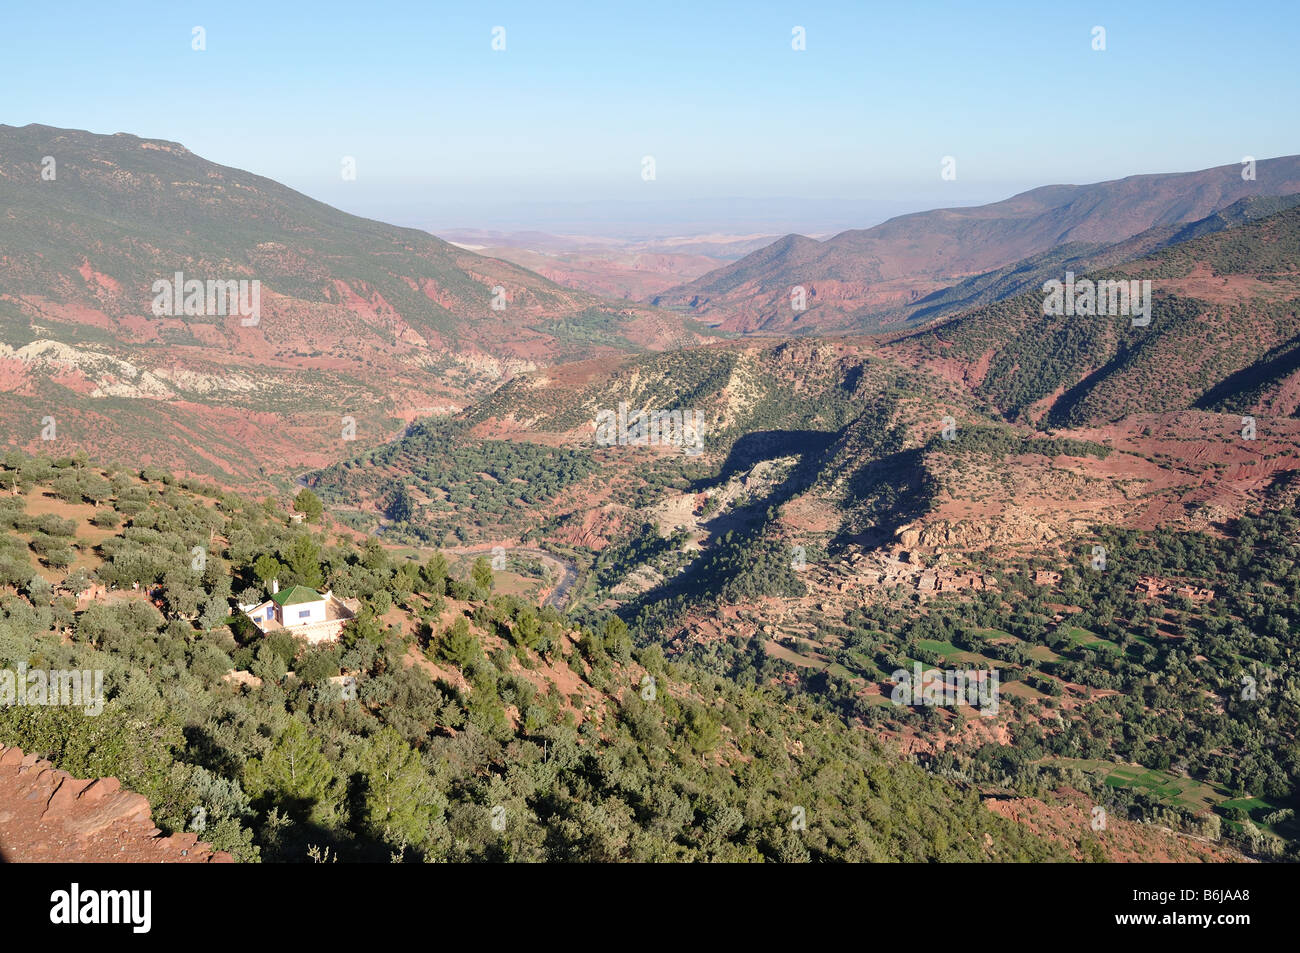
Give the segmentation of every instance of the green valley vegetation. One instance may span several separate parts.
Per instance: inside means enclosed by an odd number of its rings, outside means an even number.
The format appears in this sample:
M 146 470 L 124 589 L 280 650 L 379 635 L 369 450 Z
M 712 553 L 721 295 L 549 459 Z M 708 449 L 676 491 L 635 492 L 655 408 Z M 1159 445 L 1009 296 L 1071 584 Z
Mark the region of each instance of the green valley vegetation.
M 467 434 L 463 423 L 448 420 L 414 424 L 404 438 L 307 477 L 323 497 L 332 503 L 370 501 L 393 525 L 385 528 L 388 539 L 445 545 L 472 538 L 476 527 L 495 533 L 526 530 L 539 507 L 553 500 L 559 493 L 598 471 L 598 465 L 589 453 L 515 441 L 474 439 Z
M 106 705 L 96 718 L 72 708 L 0 708 L 0 741 L 41 755 L 78 776 L 112 775 L 149 798 L 158 826 L 181 831 L 203 816 L 202 838 L 246 861 L 358 860 L 1061 860 L 1060 851 L 985 809 L 975 787 L 941 780 L 894 755 L 818 701 L 732 683 L 665 658 L 654 645 L 638 649 L 616 617 L 576 629 L 558 613 L 490 592 L 490 566 L 461 579 L 448 576 L 446 559 L 397 560 L 373 538 L 361 546 L 331 526 L 295 522 L 282 502 L 251 500 L 156 470 L 132 471 L 10 453 L 4 458 L 0 520 L 0 665 L 104 670 Z M 281 630 L 263 638 L 233 606 L 264 598 L 271 578 L 284 585 L 325 586 L 362 607 L 337 643 L 309 647 Z M 109 494 L 74 498 L 67 476 Z M 70 570 L 42 558 L 61 547 L 72 554 Z

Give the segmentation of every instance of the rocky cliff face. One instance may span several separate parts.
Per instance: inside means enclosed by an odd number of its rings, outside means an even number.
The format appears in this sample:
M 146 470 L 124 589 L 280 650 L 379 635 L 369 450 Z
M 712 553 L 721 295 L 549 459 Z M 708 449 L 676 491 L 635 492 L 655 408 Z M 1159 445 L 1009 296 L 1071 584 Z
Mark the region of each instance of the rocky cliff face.
M 164 837 L 152 823 L 150 804 L 143 796 L 122 789 L 116 778 L 78 779 L 31 754 L 24 754 L 21 749 L 0 746 L 0 861 L 17 862 L 233 863 L 230 854 L 214 851 L 194 833 L 179 833 Z

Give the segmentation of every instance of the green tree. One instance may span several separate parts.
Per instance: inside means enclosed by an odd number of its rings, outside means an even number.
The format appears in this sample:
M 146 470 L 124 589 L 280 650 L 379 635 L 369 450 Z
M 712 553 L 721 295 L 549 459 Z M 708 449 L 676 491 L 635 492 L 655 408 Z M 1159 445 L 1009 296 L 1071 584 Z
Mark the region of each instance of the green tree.
M 468 622 L 464 616 L 458 616 L 444 633 L 439 645 L 439 656 L 463 668 L 475 661 L 481 656 L 481 646 L 470 630 Z
M 408 522 L 414 514 L 414 506 L 410 496 L 405 487 L 399 487 L 393 495 L 386 509 L 386 516 L 394 522 Z
M 365 780 L 362 808 L 363 820 L 373 833 L 391 843 L 419 845 L 428 839 L 431 824 L 442 811 L 439 796 L 417 753 L 390 727 L 385 727 L 364 742 L 358 756 L 361 773 Z
M 283 566 L 275 557 L 268 554 L 263 554 L 257 558 L 253 566 L 254 575 L 266 586 L 273 580 L 278 579 L 284 570 Z
M 475 561 L 471 570 L 471 578 L 475 587 L 486 594 L 492 591 L 494 584 L 494 574 L 490 563 L 485 557 L 479 556 Z
M 420 571 L 420 575 L 428 592 L 437 595 L 445 594 L 445 582 L 448 572 L 448 564 L 446 559 L 440 551 L 429 558 Z
M 296 718 L 291 718 L 285 730 L 264 758 L 251 758 L 244 770 L 245 789 L 254 800 L 265 799 L 299 816 L 310 813 L 321 803 L 330 801 L 337 795 L 337 778 L 317 739 L 309 735 L 307 727 Z
M 112 487 L 108 480 L 94 473 L 87 473 L 82 476 L 80 489 L 82 497 L 93 504 L 96 508 L 104 501 L 110 498 L 113 493 Z
M 320 548 L 309 535 L 303 534 L 294 538 L 288 549 L 284 554 L 292 582 L 319 589 L 324 584 L 324 577 L 320 563 Z
M 308 522 L 315 523 L 320 519 L 323 513 L 323 504 L 317 495 L 310 489 L 303 487 L 294 499 L 293 507 L 296 512 L 303 514 Z

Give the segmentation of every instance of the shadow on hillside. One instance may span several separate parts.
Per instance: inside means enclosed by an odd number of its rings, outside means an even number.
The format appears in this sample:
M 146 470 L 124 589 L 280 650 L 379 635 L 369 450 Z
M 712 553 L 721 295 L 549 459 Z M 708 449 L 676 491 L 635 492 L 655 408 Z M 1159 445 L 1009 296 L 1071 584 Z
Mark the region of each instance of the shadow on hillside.
M 890 453 L 869 461 L 849 476 L 846 485 L 849 499 L 862 502 L 862 517 L 871 521 L 870 529 L 857 533 L 843 527 L 829 542 L 832 553 L 851 543 L 870 549 L 875 549 L 890 542 L 902 527 L 920 518 L 928 510 L 937 488 L 929 472 L 923 465 L 926 448 L 919 447 Z
M 1207 410 L 1223 409 L 1227 413 L 1229 401 L 1242 399 L 1261 386 L 1277 382 L 1300 368 L 1300 334 L 1274 349 L 1278 356 L 1258 362 L 1233 373 L 1204 393 L 1193 405 L 1196 409 Z M 1249 408 L 1239 407 L 1243 412 Z
M 1132 357 L 1129 347 L 1122 342 L 1112 359 L 1066 389 L 1062 394 L 1051 406 L 1047 414 L 1046 420 L 1049 426 L 1058 428 L 1070 426 L 1073 413 L 1092 392 L 1098 386 L 1110 376 L 1122 368 Z
M 305 820 L 315 805 L 315 801 L 290 798 L 265 798 L 254 805 L 263 817 L 273 808 L 290 822 L 277 830 L 263 822 L 253 825 L 257 833 L 255 840 L 266 862 L 307 863 L 312 861 L 309 851 L 314 847 L 323 856 L 343 862 L 365 862 L 384 863 L 390 860 L 393 847 L 359 832 L 332 829 Z M 240 777 L 245 766 L 203 728 L 191 727 L 186 730 L 187 747 L 195 754 L 195 763 L 222 777 Z M 362 775 L 348 776 L 346 797 L 354 817 L 364 815 L 365 782 Z M 423 859 L 420 853 L 412 849 L 406 852 L 405 861 L 417 862 Z
M 738 510 L 719 514 L 705 524 L 714 542 L 726 535 L 738 549 L 758 545 L 768 524 L 767 514 L 812 486 L 834 451 L 841 432 L 801 430 L 766 430 L 747 434 L 735 442 L 717 475 L 696 481 L 689 490 L 696 493 L 721 484 L 759 462 L 787 456 L 798 456 L 798 461 L 781 483 L 775 486 L 769 494 Z M 622 606 L 618 614 L 633 621 L 645 610 L 675 599 L 691 600 L 722 591 L 728 578 L 708 577 L 700 571 L 716 556 L 712 545 L 686 565 L 680 575 L 669 578 Z
M 391 860 L 392 848 L 384 843 L 346 831 L 341 832 L 306 821 L 295 821 L 283 829 L 276 838 L 257 837 L 263 862 L 282 863 L 341 862 L 366 863 L 385 863 Z M 408 850 L 404 858 L 406 862 L 420 862 L 423 858 L 420 853 Z M 313 848 L 318 853 L 319 861 L 312 857 Z
M 761 462 L 794 455 L 802 458 L 796 470 L 802 469 L 809 454 L 820 456 L 826 452 L 839 436 L 837 432 L 806 430 L 762 430 L 744 435 L 734 442 L 717 476 L 701 479 L 691 486 L 691 492 L 699 492 L 709 487 L 725 482 L 735 475 Z

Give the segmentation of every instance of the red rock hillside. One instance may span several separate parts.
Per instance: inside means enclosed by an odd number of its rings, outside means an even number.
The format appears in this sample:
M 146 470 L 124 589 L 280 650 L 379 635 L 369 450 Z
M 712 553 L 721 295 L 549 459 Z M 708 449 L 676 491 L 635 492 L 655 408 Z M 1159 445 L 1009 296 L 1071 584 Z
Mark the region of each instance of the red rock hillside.
M 214 851 L 190 832 L 165 836 L 152 824 L 150 806 L 144 796 L 123 790 L 116 778 L 76 779 L 34 755 L 24 755 L 21 749 L 0 746 L 0 861 L 13 862 L 233 863 L 230 854 Z

